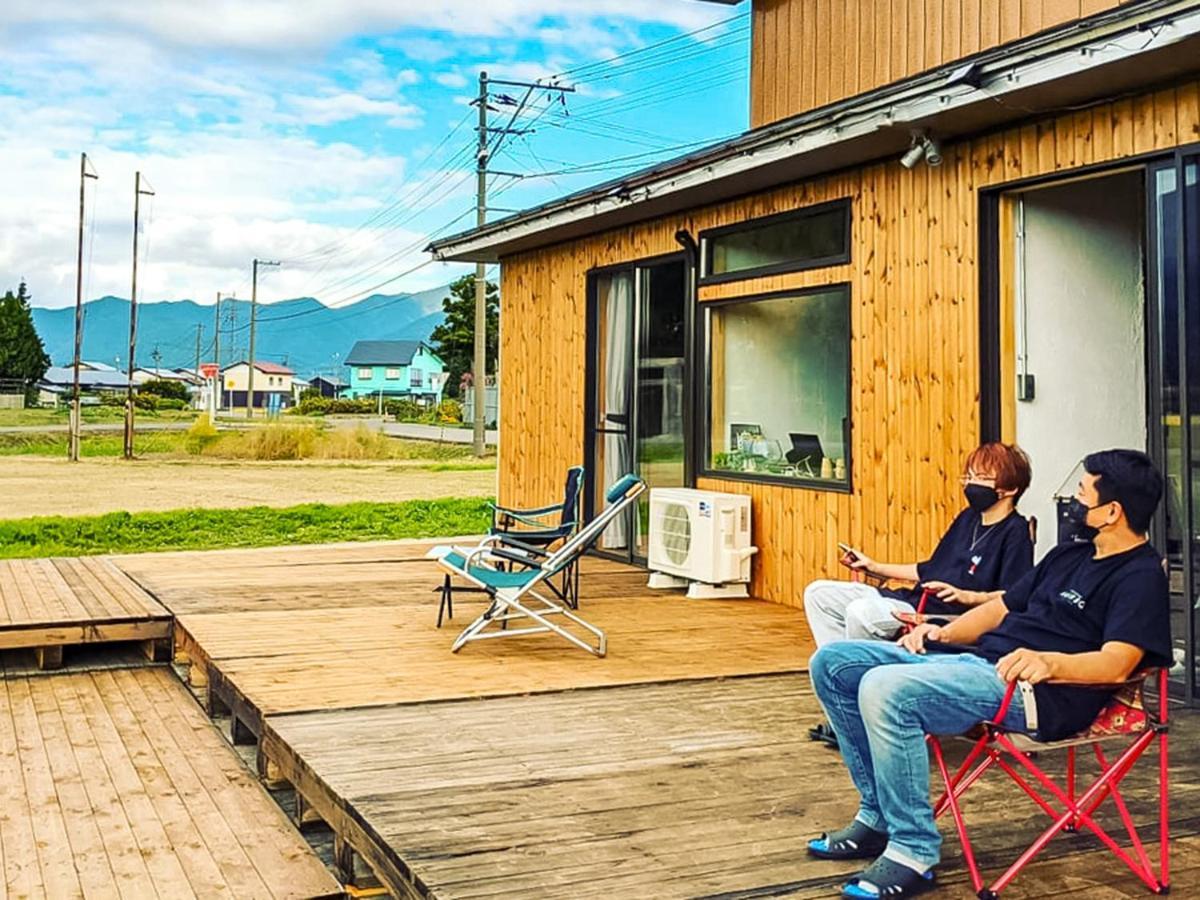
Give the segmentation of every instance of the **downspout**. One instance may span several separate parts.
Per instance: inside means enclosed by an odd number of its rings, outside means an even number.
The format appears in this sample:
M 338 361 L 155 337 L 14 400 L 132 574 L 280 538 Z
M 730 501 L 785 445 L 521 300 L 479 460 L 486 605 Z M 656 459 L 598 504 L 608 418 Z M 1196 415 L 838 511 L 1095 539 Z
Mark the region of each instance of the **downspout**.
M 678 229 L 673 237 L 684 250 L 686 262 L 685 291 L 684 392 L 683 426 L 685 447 L 684 460 L 684 482 L 689 487 L 695 487 L 699 453 L 696 411 L 700 408 L 699 397 L 699 380 L 696 376 L 697 358 L 697 348 L 699 248 L 696 240 L 688 229 Z

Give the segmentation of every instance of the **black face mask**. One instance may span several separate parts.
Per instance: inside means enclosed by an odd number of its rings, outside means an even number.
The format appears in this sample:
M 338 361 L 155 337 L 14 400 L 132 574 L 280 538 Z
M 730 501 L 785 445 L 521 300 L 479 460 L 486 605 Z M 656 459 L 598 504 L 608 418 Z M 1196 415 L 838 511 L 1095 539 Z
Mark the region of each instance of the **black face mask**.
M 967 484 L 963 490 L 969 507 L 974 511 L 981 514 L 999 502 L 1000 496 L 994 488 L 979 484 Z
M 1065 512 L 1065 516 L 1068 522 L 1075 526 L 1074 534 L 1080 540 L 1092 540 L 1099 533 L 1099 529 L 1086 523 L 1088 512 L 1097 507 L 1089 507 L 1077 498 L 1073 498 L 1067 506 Z

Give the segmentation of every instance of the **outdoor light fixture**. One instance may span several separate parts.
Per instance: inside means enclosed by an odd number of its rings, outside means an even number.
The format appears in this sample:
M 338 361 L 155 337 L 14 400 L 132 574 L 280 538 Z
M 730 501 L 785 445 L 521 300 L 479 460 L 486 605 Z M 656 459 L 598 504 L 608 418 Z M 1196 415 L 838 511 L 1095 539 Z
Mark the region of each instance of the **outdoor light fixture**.
M 924 158 L 927 164 L 932 167 L 940 166 L 943 161 L 940 145 L 936 140 L 923 132 L 913 132 L 911 146 L 900 159 L 901 164 L 907 169 L 912 169 Z

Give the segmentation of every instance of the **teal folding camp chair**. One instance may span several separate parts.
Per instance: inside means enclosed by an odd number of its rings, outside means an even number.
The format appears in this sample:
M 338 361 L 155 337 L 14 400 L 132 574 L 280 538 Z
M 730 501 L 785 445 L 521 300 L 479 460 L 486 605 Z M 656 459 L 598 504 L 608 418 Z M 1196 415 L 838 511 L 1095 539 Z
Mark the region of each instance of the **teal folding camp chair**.
M 550 632 L 597 656 L 606 654 L 606 638 L 604 632 L 582 619 L 551 589 L 552 581 L 569 566 L 575 565 L 615 518 L 626 512 L 646 489 L 645 483 L 632 473 L 617 481 L 606 492 L 607 507 L 558 549 L 548 554 L 532 546 L 524 546 L 500 535 L 489 536 L 473 549 L 442 547 L 430 551 L 446 572 L 463 579 L 487 593 L 491 601 L 484 613 L 462 631 L 451 648 L 454 653 L 472 641 Z M 561 623 L 563 618 L 588 634 L 587 641 Z M 527 618 L 532 624 L 510 629 L 509 623 Z M 509 562 L 516 562 L 525 568 L 518 570 L 504 570 Z M 539 588 L 546 588 L 546 594 L 537 592 Z
M 581 515 L 580 501 L 585 473 L 584 466 L 574 466 L 567 470 L 562 503 L 538 508 L 520 509 L 489 504 L 492 511 L 492 523 L 487 534 L 502 537 L 502 544 L 522 553 L 510 560 L 506 567 L 523 566 L 529 557 L 545 559 L 554 545 L 567 540 L 577 529 Z M 572 609 L 578 609 L 579 572 L 577 562 L 564 567 L 558 578 L 545 585 Z M 436 627 L 441 628 L 444 618 L 453 619 L 454 593 L 485 593 L 481 588 L 455 585 L 447 573 L 441 585 L 433 590 L 441 595 Z

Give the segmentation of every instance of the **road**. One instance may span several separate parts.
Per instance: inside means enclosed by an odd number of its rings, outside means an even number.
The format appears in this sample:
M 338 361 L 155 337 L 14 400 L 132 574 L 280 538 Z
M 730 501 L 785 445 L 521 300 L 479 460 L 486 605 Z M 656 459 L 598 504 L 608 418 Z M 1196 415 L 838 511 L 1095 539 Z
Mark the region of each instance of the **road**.
M 382 433 L 395 437 L 452 443 L 469 444 L 473 442 L 473 431 L 467 428 L 445 427 L 412 423 L 382 422 Z M 489 445 L 496 446 L 498 439 L 498 431 L 488 429 L 485 433 L 485 442 Z

